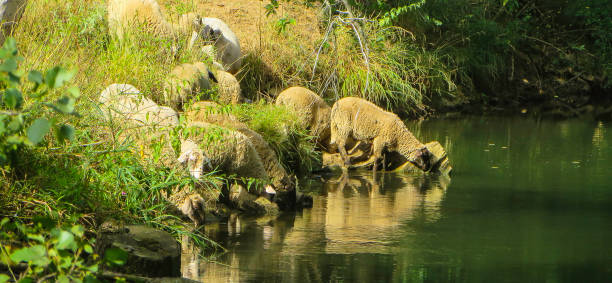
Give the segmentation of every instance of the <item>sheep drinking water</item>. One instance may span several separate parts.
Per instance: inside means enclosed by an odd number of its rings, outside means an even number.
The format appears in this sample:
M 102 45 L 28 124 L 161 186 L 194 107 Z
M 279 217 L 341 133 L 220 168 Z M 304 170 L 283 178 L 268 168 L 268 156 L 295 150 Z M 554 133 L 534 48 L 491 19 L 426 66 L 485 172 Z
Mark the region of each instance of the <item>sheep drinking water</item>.
M 377 161 L 381 158 L 384 150 L 398 152 L 410 162 L 423 171 L 427 171 L 432 167 L 431 160 L 432 156 L 427 147 L 417 140 L 397 115 L 384 110 L 372 103 L 360 98 L 352 97 L 347 97 L 339 100 L 333 105 L 331 113 L 331 144 L 336 144 L 343 160 L 346 166 L 350 164 L 345 146 L 348 139 L 352 138 L 358 141 L 372 143 L 372 154 L 368 160 L 355 165 L 357 167 L 370 165 L 374 164 L 374 170 L 376 170 Z

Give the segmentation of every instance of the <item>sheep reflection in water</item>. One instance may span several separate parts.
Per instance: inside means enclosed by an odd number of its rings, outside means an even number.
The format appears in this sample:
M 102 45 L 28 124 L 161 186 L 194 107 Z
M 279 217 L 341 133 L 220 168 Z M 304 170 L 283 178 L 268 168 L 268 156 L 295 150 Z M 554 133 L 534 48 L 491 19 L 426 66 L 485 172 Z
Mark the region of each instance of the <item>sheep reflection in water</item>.
M 199 261 L 197 272 L 193 272 L 194 261 L 183 263 L 184 275 L 190 278 L 207 282 L 246 280 L 272 276 L 278 280 L 291 281 L 315 269 L 323 268 L 317 260 L 319 254 L 357 254 L 364 253 L 391 254 L 393 246 L 400 236 L 400 227 L 412 220 L 420 222 L 436 222 L 441 216 L 440 207 L 450 181 L 448 177 L 418 174 L 414 175 L 393 173 L 379 174 L 374 177 L 371 172 L 351 172 L 350 174 L 330 179 L 323 183 L 316 182 L 306 185 L 306 189 L 315 195 L 313 207 L 294 214 L 283 215 L 277 219 L 252 219 L 244 218 L 233 223 L 239 224 L 241 233 L 235 233 L 236 229 L 225 224 L 217 225 L 218 229 L 211 229 L 214 224 L 207 226 L 207 232 L 210 237 L 228 249 L 226 253 L 216 258 L 216 262 Z M 189 253 L 184 253 L 183 257 L 189 257 Z

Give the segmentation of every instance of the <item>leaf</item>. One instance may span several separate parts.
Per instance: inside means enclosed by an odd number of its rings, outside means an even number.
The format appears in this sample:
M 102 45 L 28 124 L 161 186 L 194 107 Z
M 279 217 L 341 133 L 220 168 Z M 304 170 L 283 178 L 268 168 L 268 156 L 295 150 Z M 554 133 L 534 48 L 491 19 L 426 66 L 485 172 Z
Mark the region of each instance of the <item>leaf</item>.
M 70 80 L 75 74 L 77 72 L 73 71 L 69 71 L 58 66 L 56 66 L 45 73 L 44 79 L 45 85 L 46 83 L 49 88 L 58 88 L 62 86 L 65 82 Z
M 17 55 L 17 46 L 16 41 L 14 38 L 10 37 L 8 39 L 7 37 L 3 45 L 0 49 L 0 58 L 4 59 L 8 57 L 9 56 L 13 56 Z
M 93 249 L 91 245 L 87 244 L 86 243 L 83 247 L 84 251 L 89 254 L 92 254 L 93 253 Z
M 36 245 L 29 247 L 20 249 L 12 253 L 10 257 L 12 261 L 17 263 L 22 262 L 30 262 L 37 266 L 47 266 L 50 262 L 46 255 L 46 250 L 44 246 L 40 245 Z
M 35 145 L 42 141 L 44 137 L 49 131 L 50 130 L 51 124 L 47 119 L 43 118 L 37 118 L 27 130 L 27 136 L 31 143 Z
M 0 227 L 4 226 L 5 225 L 10 221 L 9 218 L 6 217 L 4 218 L 0 221 Z
M 71 87 L 67 89 L 67 92 L 74 98 L 79 98 L 81 94 L 80 95 L 80 91 L 78 87 Z
M 33 70 L 28 73 L 28 80 L 38 85 L 42 84 L 43 82 L 43 76 L 41 72 L 34 70 Z
M 20 283 L 32 283 L 35 281 L 32 278 L 26 277 L 21 279 L 17 282 Z
M 76 243 L 74 239 L 74 235 L 72 233 L 65 231 L 60 231 L 58 235 L 57 236 L 57 242 L 54 246 L 59 250 L 64 250 L 68 249 L 73 251 L 77 249 Z
M 10 278 L 10 277 L 4 274 L 0 274 L 0 283 L 2 283 L 7 282 Z
M 69 125 L 65 124 L 63 125 L 62 125 L 58 128 L 56 130 L 57 139 L 61 142 L 65 140 L 67 140 L 71 141 L 74 137 L 74 131 L 75 133 L 74 127 L 73 127 Z
M 41 243 L 44 243 L 45 241 L 45 240 L 44 236 L 43 236 L 39 234 L 28 234 L 27 237 L 28 239 L 35 240 Z
M 6 59 L 1 65 L 0 63 L 0 71 L 7 72 L 12 72 L 16 71 L 18 66 L 17 61 L 15 58 L 8 58 L 10 59 Z
M 128 256 L 127 252 L 123 250 L 116 248 L 110 248 L 105 251 L 104 258 L 104 260 L 108 263 L 115 265 L 122 265 L 126 263 Z
M 65 114 L 69 114 L 74 112 L 75 99 L 65 96 L 57 100 L 55 105 L 59 111 Z
M 84 234 L 84 228 L 80 225 L 75 225 L 71 228 L 71 232 L 76 236 L 79 238 L 82 238 Z
M 59 283 L 68 283 L 70 282 L 69 278 L 65 275 L 59 275 L 57 278 L 56 282 Z
M 20 109 L 23 102 L 23 97 L 21 93 L 18 89 L 12 88 L 10 88 L 5 90 L 5 92 L 3 96 L 3 104 L 7 107 L 11 109 Z

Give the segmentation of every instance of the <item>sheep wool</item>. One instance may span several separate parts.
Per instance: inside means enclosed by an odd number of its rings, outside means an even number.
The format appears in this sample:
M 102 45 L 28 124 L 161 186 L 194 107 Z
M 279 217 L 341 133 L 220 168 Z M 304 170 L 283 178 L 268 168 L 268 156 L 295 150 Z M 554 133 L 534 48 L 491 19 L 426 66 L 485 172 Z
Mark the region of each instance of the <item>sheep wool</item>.
M 265 180 L 269 179 L 262 162 L 253 145 L 249 139 L 243 134 L 230 129 L 203 122 L 190 122 L 187 127 L 183 132 L 185 135 L 182 140 L 181 145 L 181 151 L 178 161 L 181 163 L 186 163 L 190 174 L 197 179 L 205 172 L 217 170 L 230 175 L 234 174 L 240 177 L 247 177 Z
M 202 18 L 201 23 L 200 36 L 204 39 L 208 39 L 214 41 L 214 45 L 216 50 L 216 61 L 220 62 L 224 66 L 225 70 L 233 74 L 239 71 L 242 63 L 242 55 L 240 45 L 238 39 L 234 33 L 225 22 L 217 18 Z
M 360 98 L 352 97 L 346 97 L 337 101 L 332 108 L 331 115 L 331 143 L 337 145 L 340 154 L 346 165 L 350 165 L 345 146 L 347 141 L 351 137 L 358 141 L 367 142 L 372 142 L 372 155 L 368 160 L 361 163 L 357 166 L 375 164 L 382 156 L 383 150 L 394 151 L 399 153 L 422 170 L 427 171 L 431 168 L 430 160 L 432 155 L 425 146 L 415 138 L 398 116 L 393 113 L 384 110 L 369 101 Z
M 179 124 L 178 115 L 175 111 L 167 107 L 159 106 L 151 100 L 143 96 L 138 89 L 131 85 L 125 84 L 112 84 L 101 93 L 99 98 L 99 102 L 104 115 L 107 120 L 117 122 L 116 124 L 125 129 L 120 133 L 120 138 L 125 139 L 130 138 L 134 140 L 136 146 L 135 151 L 148 158 L 155 155 L 159 156 L 159 161 L 163 164 L 169 166 L 174 165 L 174 151 L 170 143 L 170 131 Z
M 264 166 L 265 170 L 272 182 L 272 186 L 281 192 L 292 191 L 296 187 L 290 176 L 281 164 L 279 158 L 262 136 L 258 133 L 252 130 L 245 124 L 241 122 L 233 115 L 220 112 L 219 105 L 213 102 L 202 101 L 194 104 L 183 114 L 188 122 L 204 122 L 224 127 L 238 131 L 248 137 L 259 156 Z
M 328 147 L 330 135 L 330 117 L 331 109 L 323 99 L 315 93 L 303 87 L 290 87 L 280 93 L 276 99 L 276 105 L 280 105 L 285 106 L 297 113 L 300 118 L 303 122 L 305 127 L 310 130 L 310 135 L 317 137 L 318 142 L 325 148 Z
M 167 77 L 164 83 L 164 102 L 175 110 L 182 110 L 182 105 L 187 102 L 200 92 L 211 89 L 211 84 L 209 80 L 210 74 L 205 64 L 199 62 L 194 64 L 185 63 L 175 67 Z
M 155 0 L 109 0 L 107 8 L 108 10 L 108 19 L 109 29 L 112 35 L 116 36 L 121 41 L 126 32 L 128 32 L 130 27 L 143 27 L 147 30 L 156 34 L 166 37 L 174 35 L 174 30 L 172 25 L 166 21 L 159 5 Z

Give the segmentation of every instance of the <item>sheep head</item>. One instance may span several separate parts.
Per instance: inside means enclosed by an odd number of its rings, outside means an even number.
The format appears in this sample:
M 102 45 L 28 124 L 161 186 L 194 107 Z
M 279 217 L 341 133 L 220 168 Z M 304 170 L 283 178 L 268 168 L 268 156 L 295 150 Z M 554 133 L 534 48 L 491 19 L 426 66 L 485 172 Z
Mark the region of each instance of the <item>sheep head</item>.
M 423 146 L 413 152 L 408 160 L 414 165 L 420 169 L 426 172 L 427 172 L 431 169 L 432 165 L 433 155 L 427 148 L 428 147 Z
M 190 140 L 184 140 L 181 145 L 181 153 L 177 161 L 181 164 L 185 164 L 189 172 L 194 178 L 198 179 L 201 177 L 205 164 L 210 164 L 210 160 L 203 154 L 202 150 L 198 148 L 197 144 Z

